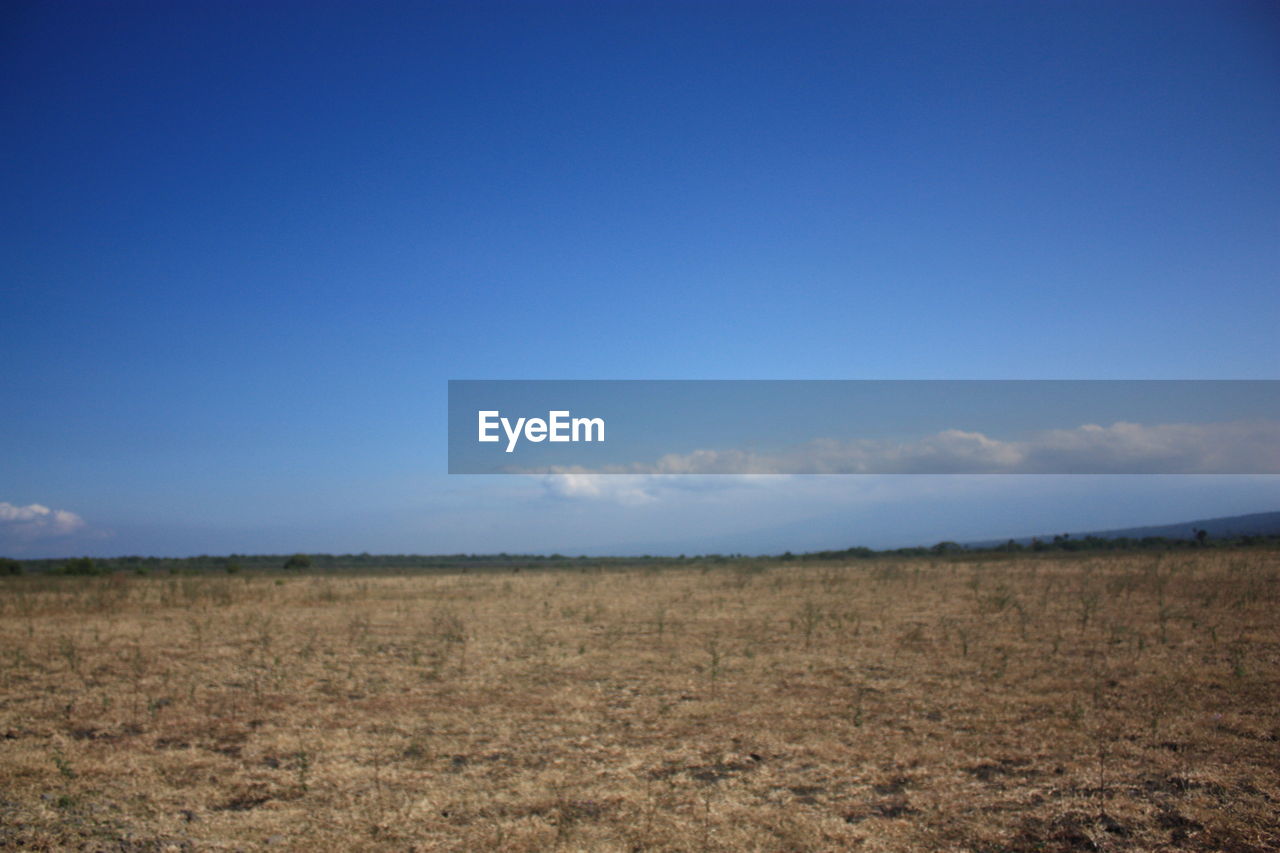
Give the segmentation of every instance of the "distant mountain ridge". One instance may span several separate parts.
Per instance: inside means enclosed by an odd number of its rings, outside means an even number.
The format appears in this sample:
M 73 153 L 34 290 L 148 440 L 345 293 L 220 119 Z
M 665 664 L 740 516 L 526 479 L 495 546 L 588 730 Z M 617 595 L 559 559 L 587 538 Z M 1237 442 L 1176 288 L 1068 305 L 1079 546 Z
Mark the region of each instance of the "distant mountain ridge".
M 1096 537 L 1109 539 L 1157 537 L 1175 539 L 1194 539 L 1196 529 L 1204 529 L 1211 538 L 1253 535 L 1280 535 L 1280 512 L 1266 512 L 1181 522 L 1173 524 L 1069 533 L 1072 538 Z M 1013 537 L 1012 541 L 1024 545 L 1030 544 L 1032 540 L 1049 541 L 1058 533 L 1049 533 L 1033 536 Z M 965 543 L 966 547 L 980 548 L 997 546 L 1006 543 L 1010 539 L 992 539 Z

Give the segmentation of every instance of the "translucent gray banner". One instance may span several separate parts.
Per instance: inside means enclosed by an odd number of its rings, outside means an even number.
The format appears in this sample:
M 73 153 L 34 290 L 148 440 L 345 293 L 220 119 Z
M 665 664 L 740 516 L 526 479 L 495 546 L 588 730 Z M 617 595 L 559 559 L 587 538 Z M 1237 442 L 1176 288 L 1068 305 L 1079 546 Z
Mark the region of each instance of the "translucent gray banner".
M 449 383 L 449 472 L 456 474 L 737 474 L 1271 474 L 1280 473 L 1280 380 L 1109 380 L 1105 381 L 763 380 L 456 380 Z

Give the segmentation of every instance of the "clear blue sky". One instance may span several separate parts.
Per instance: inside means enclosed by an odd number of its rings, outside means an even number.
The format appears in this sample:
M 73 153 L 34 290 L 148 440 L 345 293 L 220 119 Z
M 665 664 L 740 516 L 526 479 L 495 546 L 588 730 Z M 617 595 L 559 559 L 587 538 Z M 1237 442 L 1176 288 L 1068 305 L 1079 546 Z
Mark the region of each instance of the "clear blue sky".
M 1280 508 L 1276 478 L 1053 478 L 825 479 L 693 488 L 657 484 L 571 489 L 533 479 L 446 476 L 446 380 L 456 378 L 1276 378 L 1280 272 L 1280 11 L 1268 2 L 893 2 L 837 3 L 8 3 L 0 14 L 0 357 L 0 505 L 1 554 L 366 551 L 614 550 L 730 541 L 741 530 L 777 550 L 987 536 L 1136 523 Z M 38 504 L 83 521 L 59 526 L 22 509 Z

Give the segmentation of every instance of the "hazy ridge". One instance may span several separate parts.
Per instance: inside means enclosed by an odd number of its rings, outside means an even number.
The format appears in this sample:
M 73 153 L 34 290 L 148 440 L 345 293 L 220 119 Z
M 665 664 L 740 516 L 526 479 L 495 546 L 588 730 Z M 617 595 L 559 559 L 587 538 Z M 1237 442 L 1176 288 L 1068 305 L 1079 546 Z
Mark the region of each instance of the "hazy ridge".
M 1070 532 L 1072 538 L 1093 537 L 1111 539 L 1125 538 L 1136 539 L 1155 537 L 1174 539 L 1194 539 L 1196 529 L 1204 529 L 1211 538 L 1253 535 L 1280 535 L 1280 511 L 1268 512 L 1195 520 L 1170 524 L 1079 532 Z M 1034 539 L 1045 541 L 1062 534 L 1049 533 L 1012 538 L 1015 543 L 1027 545 Z M 1010 541 L 1006 539 L 990 539 L 964 543 L 969 547 L 991 547 Z

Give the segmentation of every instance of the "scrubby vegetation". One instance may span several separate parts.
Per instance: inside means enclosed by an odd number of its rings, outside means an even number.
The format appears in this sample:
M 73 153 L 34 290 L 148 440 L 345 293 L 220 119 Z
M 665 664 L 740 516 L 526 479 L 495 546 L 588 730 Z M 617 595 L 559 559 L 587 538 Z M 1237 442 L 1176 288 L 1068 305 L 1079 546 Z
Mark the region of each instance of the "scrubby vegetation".
M 175 574 L 269 572 L 281 569 L 347 573 L 367 573 L 415 571 L 442 573 L 523 569 L 579 569 L 585 565 L 610 569 L 719 565 L 752 563 L 763 565 L 795 561 L 841 561 L 892 558 L 902 559 L 951 557 L 969 560 L 978 557 L 1020 556 L 1061 553 L 1196 552 L 1206 548 L 1218 551 L 1250 549 L 1280 551 L 1280 535 L 1244 535 L 1214 538 L 1145 537 L 1140 539 L 1060 535 L 1045 540 L 1031 539 L 1024 543 L 1013 540 L 998 545 L 975 546 L 946 541 L 927 546 L 879 550 L 858 546 L 845 549 L 775 555 L 715 554 L 668 556 L 570 557 L 559 554 L 450 554 L 444 555 L 324 554 L 199 556 L 182 558 L 129 556 L 73 559 L 60 558 L 20 560 L 0 557 L 0 575 L 51 572 L 86 575 L 121 572 Z

